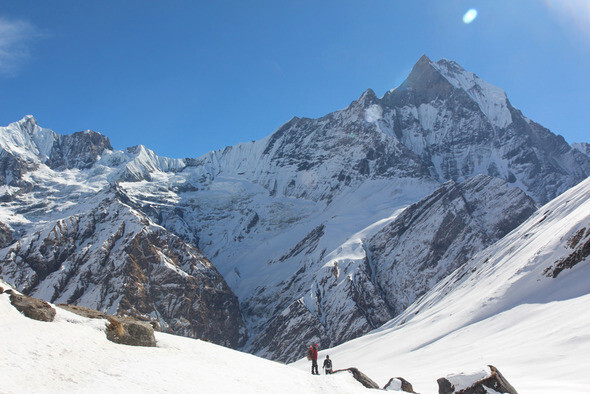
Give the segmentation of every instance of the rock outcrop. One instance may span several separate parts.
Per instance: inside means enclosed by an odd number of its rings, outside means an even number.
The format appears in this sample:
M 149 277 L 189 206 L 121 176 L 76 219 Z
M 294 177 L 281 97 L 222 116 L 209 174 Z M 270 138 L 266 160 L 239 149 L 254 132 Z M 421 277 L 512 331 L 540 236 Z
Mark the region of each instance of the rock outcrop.
M 451 375 L 437 380 L 439 387 L 439 394 L 481 394 L 490 392 L 490 389 L 498 393 L 517 394 L 517 392 L 514 388 L 504 377 L 496 367 L 489 365 L 489 375 L 485 377 L 472 382 L 467 383 L 467 379 L 463 375 L 458 380 L 456 375 Z M 456 383 L 457 380 L 461 383 Z
M 397 377 L 395 378 L 391 378 L 387 384 L 383 387 L 384 390 L 399 391 L 407 392 L 416 394 L 411 383 L 401 377 Z
M 344 369 L 336 370 L 332 373 L 335 373 L 348 372 L 352 374 L 355 379 L 361 383 L 364 387 L 374 389 L 380 389 L 379 385 L 363 373 L 356 368 L 354 367 Z
M 7 226 L 4 223 L 0 222 L 0 248 L 3 248 L 13 243 L 13 233 L 11 229 Z
M 55 309 L 48 303 L 39 299 L 20 294 L 10 289 L 1 292 L 5 292 L 10 295 L 10 302 L 16 309 L 27 317 L 36 320 L 47 322 L 51 322 L 54 320 L 56 313 Z
M 156 347 L 156 342 L 153 327 L 148 323 L 129 318 L 121 317 L 111 317 L 106 328 L 106 335 L 109 340 L 116 343 L 133 346 L 137 346 Z

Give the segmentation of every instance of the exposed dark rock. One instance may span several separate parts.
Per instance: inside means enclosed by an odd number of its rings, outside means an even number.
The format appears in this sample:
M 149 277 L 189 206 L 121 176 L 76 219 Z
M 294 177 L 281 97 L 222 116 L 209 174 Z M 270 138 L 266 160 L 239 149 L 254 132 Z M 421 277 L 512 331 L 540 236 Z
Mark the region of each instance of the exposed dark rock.
M 383 296 L 394 312 L 394 316 L 400 313 L 436 283 L 466 262 L 478 252 L 504 236 L 523 222 L 536 210 L 535 202 L 519 189 L 511 188 L 505 181 L 485 175 L 479 175 L 462 183 L 451 181 L 447 182 L 429 196 L 410 206 L 393 221 L 366 241 L 372 271 L 379 288 L 383 289 Z
M 356 368 L 354 367 L 344 369 L 336 370 L 332 373 L 346 372 L 345 371 L 352 373 L 353 377 L 363 385 L 364 387 L 374 389 L 380 389 L 379 385 L 372 380 L 367 376 Z
M 27 184 L 22 179 L 22 175 L 37 168 L 38 164 L 27 161 L 3 150 L 0 150 L 0 184 L 21 187 L 25 186 Z
M 115 316 L 89 308 L 77 305 L 63 304 L 56 305 L 63 309 L 81 316 L 94 319 L 104 319 L 110 321 L 106 328 L 106 337 L 113 342 L 126 345 L 154 347 L 156 344 L 154 333 L 155 326 L 159 327 L 156 322 L 145 322 L 129 317 Z
M 325 225 L 320 225 L 315 228 L 303 239 L 288 252 L 279 259 L 281 262 L 306 251 L 308 254 L 314 251 L 317 247 L 318 243 L 324 234 L 325 232 Z
M 156 347 L 156 342 L 154 334 L 154 330 L 151 324 L 130 318 L 122 317 L 111 317 L 106 328 L 106 335 L 109 340 L 116 343 L 134 346 Z
M 413 390 L 413 386 L 408 381 L 401 377 L 397 377 L 395 378 L 391 378 L 388 383 L 384 386 L 384 390 L 401 388 L 402 391 L 410 393 L 417 393 Z
M 439 388 L 439 394 L 452 394 L 455 392 L 454 387 L 448 379 L 444 378 L 438 378 L 437 381 Z
M 590 230 L 583 228 L 568 240 L 568 246 L 574 250 L 567 256 L 556 262 L 550 267 L 545 270 L 544 274 L 548 277 L 556 278 L 564 269 L 570 269 L 590 256 Z
M 33 319 L 41 321 L 50 322 L 54 320 L 56 313 L 55 309 L 45 301 L 17 293 L 11 290 L 5 292 L 10 294 L 10 301 L 13 306 L 27 317 Z
M 4 223 L 0 222 L 0 248 L 3 248 L 9 245 L 13 242 L 12 230 L 6 225 Z
M 439 394 L 484 394 L 489 393 L 489 389 L 492 389 L 499 393 L 517 394 L 517 392 L 513 386 L 508 382 L 498 369 L 491 365 L 489 365 L 491 372 L 490 376 L 475 382 L 470 386 L 464 389 L 456 390 L 452 383 L 446 378 L 440 378 L 437 380 L 439 387 Z
M 106 149 L 112 150 L 113 149 L 108 138 L 96 132 L 90 131 L 79 132 L 69 135 L 60 136 L 55 142 L 51 151 L 51 155 L 47 161 L 47 165 L 54 169 L 59 170 L 77 168 L 83 169 L 91 166 L 103 152 Z
M 123 273 L 126 280 L 126 285 L 122 292 L 123 297 L 120 302 L 118 312 L 143 319 L 155 313 L 159 315 L 162 323 L 167 325 L 164 331 L 201 339 L 208 339 L 214 343 L 233 348 L 241 347 L 246 340 L 245 329 L 238 300 L 214 266 L 197 250 L 166 231 L 156 230 L 148 233 L 141 232 L 129 242 L 125 250 L 127 257 Z M 162 252 L 168 255 L 169 261 L 190 275 L 183 275 L 162 265 Z

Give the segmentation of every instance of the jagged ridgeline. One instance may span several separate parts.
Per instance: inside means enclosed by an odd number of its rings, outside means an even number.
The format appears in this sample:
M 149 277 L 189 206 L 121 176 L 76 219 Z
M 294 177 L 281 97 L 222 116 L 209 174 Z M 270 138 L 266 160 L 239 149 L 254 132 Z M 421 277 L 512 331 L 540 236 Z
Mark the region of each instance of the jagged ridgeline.
M 32 116 L 0 129 L 1 218 L 0 225 L 0 276 L 27 294 L 53 302 L 71 303 L 159 322 L 165 331 L 212 341 L 274 359 L 289 361 L 302 357 L 305 347 L 313 342 L 327 348 L 359 336 L 397 316 L 441 280 L 476 254 L 514 229 L 542 205 L 589 176 L 590 160 L 586 143 L 572 145 L 526 117 L 511 105 L 503 91 L 448 60 L 434 62 L 423 56 L 404 82 L 379 98 L 369 89 L 347 108 L 317 119 L 293 118 L 267 138 L 211 152 L 199 158 L 175 159 L 160 157 L 141 145 L 121 151 L 114 150 L 106 137 L 90 130 L 63 136 L 41 127 Z

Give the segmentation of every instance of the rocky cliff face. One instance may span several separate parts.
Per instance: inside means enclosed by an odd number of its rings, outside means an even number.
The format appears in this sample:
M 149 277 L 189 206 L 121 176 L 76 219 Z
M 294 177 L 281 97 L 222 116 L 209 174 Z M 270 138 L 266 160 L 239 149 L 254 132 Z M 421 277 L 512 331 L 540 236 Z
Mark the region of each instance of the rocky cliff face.
M 367 250 L 374 279 L 395 315 L 400 313 L 439 281 L 464 264 L 479 251 L 495 242 L 503 237 L 534 213 L 536 209 L 534 202 L 520 190 L 510 188 L 507 183 L 497 178 L 480 175 L 461 184 L 451 181 L 444 184 L 434 193 L 420 202 L 409 207 L 396 219 L 367 240 Z
M 231 347 L 240 347 L 247 338 L 237 299 L 213 265 L 196 249 L 151 221 L 145 216 L 122 202 L 125 198 L 120 190 L 108 189 L 88 201 L 85 213 L 72 215 L 46 224 L 39 230 L 24 237 L 1 253 L 0 275 L 22 289 L 25 293 L 56 303 L 68 303 L 86 306 L 116 314 L 128 315 L 149 320 L 157 320 L 165 331 L 181 335 L 205 339 Z
M 447 182 L 433 193 L 377 227 L 373 226 L 353 236 L 338 248 L 316 262 L 309 263 L 294 275 L 279 284 L 272 301 L 265 299 L 267 290 L 254 295 L 247 303 L 259 306 L 268 304 L 266 313 L 276 316 L 250 344 L 250 351 L 292 362 L 302 355 L 291 352 L 292 345 L 281 348 L 280 343 L 305 343 L 315 340 L 321 342 L 324 347 L 336 345 L 359 336 L 381 325 L 403 311 L 438 282 L 462 265 L 478 252 L 504 236 L 532 214 L 536 209 L 533 200 L 520 190 L 511 188 L 504 180 L 481 175 L 460 184 L 454 181 Z M 287 302 L 300 294 L 300 299 L 280 310 Z M 309 326 L 320 332 L 310 336 Z M 305 257 L 310 258 L 314 254 L 307 252 Z M 307 306 L 307 311 L 302 311 L 301 305 Z M 291 325 L 285 322 L 298 322 Z
M 76 168 L 83 169 L 91 167 L 100 155 L 106 150 L 112 150 L 109 139 L 96 132 L 90 131 L 84 131 L 65 136 L 61 136 L 55 141 L 51 151 L 50 156 L 46 162 L 52 169 L 59 170 Z

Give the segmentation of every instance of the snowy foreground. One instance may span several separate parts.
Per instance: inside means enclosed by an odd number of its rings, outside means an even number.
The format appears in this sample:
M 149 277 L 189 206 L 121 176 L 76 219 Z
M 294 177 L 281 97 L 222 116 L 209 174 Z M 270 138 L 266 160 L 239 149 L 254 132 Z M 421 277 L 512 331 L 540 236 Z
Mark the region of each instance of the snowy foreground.
M 116 344 L 107 340 L 104 332 L 105 320 L 95 320 L 82 317 L 58 308 L 55 321 L 50 323 L 32 320 L 23 316 L 11 305 L 7 294 L 0 294 L 0 393 L 102 393 L 106 392 L 149 393 L 310 393 L 318 392 L 349 393 L 367 393 L 366 389 L 348 373 L 329 376 L 315 376 L 292 367 L 201 341 L 156 332 L 157 348 L 136 347 Z

